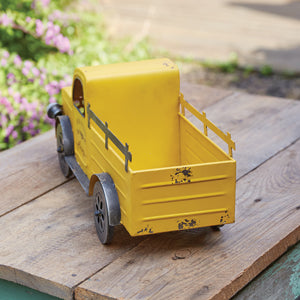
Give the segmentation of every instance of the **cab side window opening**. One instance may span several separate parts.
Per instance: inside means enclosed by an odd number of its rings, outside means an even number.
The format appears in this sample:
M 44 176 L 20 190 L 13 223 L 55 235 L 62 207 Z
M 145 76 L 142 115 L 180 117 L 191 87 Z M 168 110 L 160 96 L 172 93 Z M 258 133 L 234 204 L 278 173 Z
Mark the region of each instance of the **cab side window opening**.
M 73 103 L 75 106 L 83 116 L 85 115 L 84 100 L 83 89 L 81 81 L 77 78 L 74 80 L 73 91 Z

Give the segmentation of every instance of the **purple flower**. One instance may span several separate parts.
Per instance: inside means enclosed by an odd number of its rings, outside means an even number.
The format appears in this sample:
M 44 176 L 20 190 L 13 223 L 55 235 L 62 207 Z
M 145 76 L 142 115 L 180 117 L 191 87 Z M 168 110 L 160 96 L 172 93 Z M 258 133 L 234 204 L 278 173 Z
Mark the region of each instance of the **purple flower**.
M 1 59 L 1 64 L 3 67 L 6 66 L 7 62 L 8 61 L 4 58 Z
M 7 78 L 8 79 L 14 79 L 15 77 L 16 76 L 12 73 L 8 73 Z
M 26 20 L 27 24 L 28 23 L 31 21 L 31 17 L 27 16 L 25 20 Z
M 36 34 L 38 37 L 42 36 L 44 32 L 44 28 L 43 24 L 41 20 L 37 19 L 36 22 Z
M 24 66 L 29 69 L 33 66 L 33 63 L 31 61 L 27 60 L 24 62 Z
M 1 122 L 3 125 L 7 123 L 7 117 L 5 115 L 1 115 Z
M 49 98 L 49 103 L 55 103 L 56 102 L 56 98 L 52 96 Z
M 18 136 L 18 135 L 17 131 L 14 130 L 11 134 L 11 136 L 14 138 L 12 139 L 16 139 Z
M 9 136 L 12 132 L 14 130 L 14 126 L 13 125 L 9 125 L 6 129 L 6 136 Z
M 14 63 L 16 66 L 20 66 L 22 63 L 22 61 L 19 55 L 16 55 L 14 59 Z
M 28 132 L 29 129 L 28 126 L 24 126 L 22 129 L 23 132 Z
M 2 16 L 0 16 L 0 24 L 4 25 L 5 26 L 11 25 L 13 22 L 13 20 L 6 15 L 8 14 L 2 14 Z
M 50 0 L 40 0 L 41 3 L 43 7 L 48 7 L 48 6 L 50 2 Z
M 63 36 L 64 35 L 60 34 L 56 36 L 54 43 L 57 48 L 58 48 L 61 53 L 68 52 L 70 48 L 70 43 L 68 38 Z
M 13 97 L 16 103 L 21 103 L 21 94 L 18 92 L 14 94 Z
M 28 130 L 29 129 L 34 129 L 34 127 L 35 127 L 33 122 L 31 121 L 33 120 L 29 120 Z
M 57 89 L 50 84 L 47 84 L 45 87 L 45 89 L 50 96 L 52 96 L 58 93 Z
M 11 114 L 15 113 L 15 111 L 12 106 L 8 106 L 10 107 L 7 107 L 7 111 L 10 115 Z
M 5 50 L 3 53 L 3 57 L 5 58 L 9 58 L 10 55 L 8 51 Z
M 40 72 L 35 66 L 33 69 L 32 67 L 32 72 L 35 77 L 39 76 Z
M 16 82 L 16 79 L 14 74 L 12 73 L 8 73 L 7 78 L 9 86 L 10 85 L 11 85 Z
M 56 34 L 60 33 L 60 28 L 61 30 L 60 26 L 56 25 L 53 27 L 54 34 L 55 33 Z
M 1 99 L 0 97 L 0 104 L 2 104 L 6 107 L 12 106 L 11 105 L 9 101 L 6 97 L 2 97 Z
M 29 68 L 28 70 L 25 66 L 22 70 L 23 75 L 26 76 L 29 74 Z

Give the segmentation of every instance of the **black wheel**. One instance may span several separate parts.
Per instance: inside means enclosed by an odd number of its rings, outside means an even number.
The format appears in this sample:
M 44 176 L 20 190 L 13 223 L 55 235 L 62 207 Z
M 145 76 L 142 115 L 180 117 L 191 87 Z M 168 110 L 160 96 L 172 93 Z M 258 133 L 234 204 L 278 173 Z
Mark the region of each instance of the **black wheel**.
M 72 171 L 67 163 L 66 164 L 65 157 L 64 140 L 62 128 L 62 127 L 59 121 L 56 126 L 56 130 L 57 148 L 58 158 L 61 170 L 63 174 L 66 178 L 70 177 L 72 175 Z
M 212 226 L 211 227 L 213 231 L 220 231 L 221 227 L 225 226 L 224 225 L 223 223 L 222 225 L 218 225 Z
M 95 183 L 94 190 L 94 217 L 96 229 L 99 238 L 102 244 L 109 244 L 111 241 L 113 237 L 113 231 L 114 227 L 110 225 L 109 226 L 109 221 L 107 205 L 107 200 L 104 192 L 103 187 L 99 181 Z

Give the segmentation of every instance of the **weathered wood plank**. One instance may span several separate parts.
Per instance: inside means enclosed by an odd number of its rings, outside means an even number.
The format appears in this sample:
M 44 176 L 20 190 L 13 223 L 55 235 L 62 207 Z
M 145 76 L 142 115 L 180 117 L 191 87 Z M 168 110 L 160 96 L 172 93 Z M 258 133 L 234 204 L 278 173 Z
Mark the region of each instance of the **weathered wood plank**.
M 91 200 L 85 197 L 76 179 L 38 198 L 38 194 L 29 200 L 37 199 L 19 208 L 0 218 L 0 227 L 8 229 L 4 239 L 0 241 L 0 277 L 24 284 L 28 286 L 53 295 L 64 298 L 71 297 L 72 288 L 106 266 L 119 257 L 113 264 L 125 261 L 121 255 L 133 247 L 142 240 L 130 238 L 124 229 L 119 228 L 112 246 L 103 248 L 97 239 L 94 229 L 91 204 Z M 197 109 L 204 108 L 210 112 L 208 117 L 221 118 L 223 129 L 236 128 L 238 122 L 234 122 L 237 110 L 247 121 L 250 127 L 242 126 L 233 138 L 240 141 L 240 135 L 247 135 L 241 140 L 244 150 L 256 140 L 256 134 L 251 126 L 257 119 L 263 121 L 267 125 L 265 119 L 272 118 L 274 111 L 280 125 L 288 127 L 294 119 L 294 127 L 298 129 L 299 123 L 295 117 L 300 112 L 296 102 L 281 100 L 268 101 L 263 118 L 259 113 L 257 118 L 251 115 L 251 108 L 247 104 L 247 100 L 241 101 L 243 106 L 239 107 L 239 100 L 240 94 L 227 95 L 226 99 L 220 100 L 221 95 L 214 99 L 215 94 L 211 89 L 211 99 L 207 91 L 210 104 L 203 102 Z M 195 232 L 183 233 L 172 233 L 150 237 L 148 241 L 154 241 L 153 248 L 154 252 L 147 255 L 144 248 L 148 247 L 147 242 L 136 248 L 137 253 L 146 264 L 140 263 L 140 268 L 148 268 L 148 264 L 153 264 L 153 273 L 158 264 L 152 261 L 155 257 L 165 271 L 170 274 L 168 266 L 174 263 L 169 256 L 171 250 L 173 258 L 177 256 L 173 252 L 188 248 L 187 256 L 190 257 L 189 251 L 193 254 L 211 248 L 214 243 L 218 244 L 230 234 L 228 225 L 221 233 L 211 233 L 210 229 L 202 229 Z M 247 152 L 239 157 L 238 164 L 245 164 L 244 160 L 248 159 L 250 167 L 239 170 L 241 175 L 256 167 L 276 152 L 287 146 L 296 139 L 297 132 L 294 128 L 290 131 L 285 130 L 286 136 L 282 136 L 282 141 L 278 144 L 266 143 L 266 147 L 271 147 L 272 151 L 266 151 L 262 144 L 257 150 L 257 156 L 249 156 Z M 52 178 L 47 178 L 50 182 L 57 180 L 55 176 L 61 176 L 55 152 L 55 141 L 54 134 L 47 137 L 49 143 L 53 143 L 54 149 L 46 148 L 42 158 L 48 161 L 50 168 L 56 168 L 55 173 L 52 169 Z M 147 280 L 139 283 L 148 288 L 148 294 L 152 296 L 151 291 L 157 291 L 158 280 L 151 286 Z M 271 126 L 263 126 L 259 132 L 260 135 L 268 137 L 272 130 Z M 228 101 L 232 109 L 226 108 L 230 113 L 223 121 L 224 113 L 223 101 Z M 28 160 L 33 149 L 29 146 L 26 150 Z M 24 194 L 29 193 L 31 187 L 28 183 L 24 189 Z M 264 101 L 256 101 L 256 105 L 264 107 Z M 127 266 L 139 264 L 130 259 Z M 284 112 L 285 117 L 280 117 L 279 108 Z M 42 187 L 47 186 L 48 182 L 42 182 Z M 207 254 L 207 261 L 214 259 Z M 125 288 L 130 292 L 134 286 Z M 47 189 L 41 191 L 40 195 L 46 193 Z M 289 116 L 292 121 L 285 121 Z M 15 163 L 12 158 L 12 164 L 13 168 Z M 200 258 L 195 256 L 197 263 Z M 35 180 L 42 180 L 37 177 Z M 104 269 L 109 270 L 110 266 Z M 184 271 L 180 272 L 185 276 Z
M 54 130 L 48 132 L 16 146 L 9 150 L 4 151 L 0 153 L 0 187 L 1 193 L 0 200 L 0 216 L 54 188 L 66 181 L 60 170 L 56 153 L 55 135 Z
M 5 215 L 0 218 L 0 227 L 6 231 L 1 230 L 0 251 L 0 278 L 18 283 L 51 295 L 65 299 L 72 299 L 73 287 L 77 285 L 139 243 L 143 238 L 132 239 L 122 226 L 116 228 L 116 238 L 111 246 L 103 246 L 99 241 L 95 229 L 93 219 L 93 205 L 92 198 L 86 197 L 77 180 L 73 180 L 30 202 Z
M 254 300 L 261 300 L 259 299 L 270 300 L 295 299 L 300 296 L 300 242 L 298 242 L 296 246 L 292 247 L 289 251 L 282 256 L 268 268 L 259 275 L 234 297 L 233 300 L 245 300 L 249 299 Z
M 128 299 L 152 298 L 159 299 L 228 299 L 283 253 L 300 239 L 300 210 L 298 209 L 300 196 L 300 141 L 274 157 L 240 180 L 237 184 L 237 220 L 236 224 L 226 226 L 220 231 L 214 232 L 207 228 L 194 231 L 170 233 L 152 236 L 83 283 L 75 291 L 75 299 L 101 299 L 105 297 Z
M 202 85 L 194 84 L 186 82 L 181 82 L 181 91 L 184 95 L 185 99 L 194 106 L 197 110 L 201 111 L 207 107 L 212 105 L 217 102 L 233 94 L 233 92 L 228 90 L 224 90 L 216 88 L 214 88 Z

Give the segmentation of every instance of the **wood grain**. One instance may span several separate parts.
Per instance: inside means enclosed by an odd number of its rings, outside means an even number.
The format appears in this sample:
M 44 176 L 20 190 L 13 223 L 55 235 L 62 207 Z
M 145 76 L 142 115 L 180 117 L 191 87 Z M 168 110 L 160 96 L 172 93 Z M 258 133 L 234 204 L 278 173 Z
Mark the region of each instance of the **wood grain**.
M 258 97 L 187 85 L 182 90 L 198 109 L 206 109 L 209 117 L 224 130 L 233 131 L 233 139 L 237 141 L 237 163 L 240 180 L 237 191 L 237 224 L 224 226 L 221 232 L 213 232 L 208 228 L 187 232 L 176 232 L 157 235 L 144 239 L 130 238 L 122 227 L 118 227 L 113 245 L 104 247 L 99 242 L 95 232 L 92 213 L 92 199 L 86 197 L 76 179 L 66 183 L 59 169 L 56 155 L 54 132 L 49 132 L 8 151 L 0 153 L 1 201 L 2 216 L 0 220 L 1 235 L 0 244 L 0 278 L 20 283 L 58 297 L 70 299 L 75 288 L 77 298 L 106 296 L 130 298 L 177 298 L 183 294 L 186 298 L 217 297 L 232 295 L 271 262 L 299 239 L 299 212 L 292 208 L 292 202 L 299 198 L 299 142 L 276 155 L 281 150 L 287 147 L 299 137 L 299 103 L 295 101 Z M 257 170 L 242 177 L 253 169 Z M 255 198 L 264 200 L 254 202 Z
M 100 300 L 102 296 L 113 298 L 132 299 L 150 298 L 157 299 L 227 299 L 232 296 L 266 267 L 300 239 L 300 210 L 298 209 L 300 196 L 300 140 L 297 143 L 280 153 L 240 180 L 237 184 L 237 222 L 232 225 L 227 225 L 220 231 L 214 232 L 207 228 L 189 232 L 182 232 L 170 233 L 152 236 L 124 255 L 120 257 L 104 269 L 80 285 L 75 291 L 75 299 L 86 299 L 90 297 Z M 175 259 L 179 257 L 186 259 Z
M 1 192 L 0 199 L 0 216 L 25 203 L 45 193 L 66 181 L 60 170 L 56 153 L 56 143 L 54 129 L 48 132 L 16 146 L 9 150 L 4 151 L 0 153 L 0 188 Z
M 220 89 L 202 85 L 194 84 L 186 82 L 182 81 L 184 82 L 181 82 L 181 93 L 183 93 L 185 100 L 186 100 L 191 104 L 198 110 L 201 111 L 207 107 L 212 105 L 225 98 L 233 94 L 233 92 L 232 91 Z
M 261 300 L 259 299 L 270 300 L 295 299 L 300 296 L 300 282 L 299 278 L 300 274 L 300 241 L 295 246 L 290 249 L 273 264 L 265 270 L 236 295 L 232 300 Z
M 95 230 L 93 218 L 93 205 L 92 198 L 86 197 L 77 180 L 73 180 L 48 193 L 0 218 L 0 228 L 6 231 L 1 230 L 0 251 L 0 278 L 19 283 L 48 294 L 65 299 L 72 299 L 73 287 L 77 285 L 130 249 L 144 239 L 141 238 L 131 238 L 122 226 L 116 228 L 114 243 L 109 246 L 103 246 L 99 241 Z

